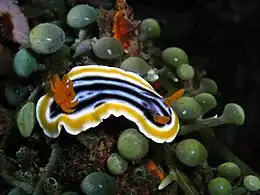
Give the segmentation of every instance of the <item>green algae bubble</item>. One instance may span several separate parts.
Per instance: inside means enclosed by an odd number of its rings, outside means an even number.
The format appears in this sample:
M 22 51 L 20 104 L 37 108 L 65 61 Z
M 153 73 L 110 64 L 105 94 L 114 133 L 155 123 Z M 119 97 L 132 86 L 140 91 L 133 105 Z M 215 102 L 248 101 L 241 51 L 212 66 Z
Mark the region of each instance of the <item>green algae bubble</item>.
M 117 59 L 123 55 L 124 51 L 124 50 L 120 42 L 119 42 L 115 39 L 111 37 L 103 37 L 98 40 L 97 41 L 93 46 L 93 52 L 98 58 L 106 60 L 113 60 Z
M 49 23 L 43 23 L 36 26 L 30 31 L 29 40 L 29 44 L 32 50 L 40 54 L 50 54 L 55 52 L 59 50 L 62 46 L 65 41 L 65 34 L 63 30 L 59 27 L 56 25 Z
M 180 119 L 188 121 L 190 120 L 194 120 L 201 116 L 202 112 L 202 108 L 201 107 L 195 99 L 191 97 L 180 97 L 172 106 L 172 107 Z
M 87 195 L 116 195 L 118 190 L 117 187 L 118 189 L 116 182 L 112 177 L 105 173 L 99 172 L 93 172 L 86 176 L 82 181 L 80 186 L 83 193 Z
M 29 53 L 27 49 L 23 48 L 18 51 L 14 57 L 14 61 L 13 64 L 15 73 L 20 77 L 27 77 L 35 70 L 40 66 L 37 62 L 35 58 Z
M 206 113 L 211 110 L 217 106 L 217 104 L 216 100 L 214 96 L 208 93 L 201 93 L 197 95 L 194 98 L 200 105 L 202 109 L 202 112 L 203 114 Z
M 178 66 L 176 70 L 177 74 L 180 78 L 182 80 L 189 80 L 193 79 L 194 75 L 195 75 L 195 71 L 193 67 L 187 64 L 183 64 L 179 66 Z
M 225 178 L 229 180 L 230 181 L 234 181 L 232 180 L 239 178 L 241 176 L 241 172 L 240 168 L 234 163 L 232 162 L 226 162 L 218 166 L 217 170 L 220 176 Z
M 245 119 L 245 114 L 243 108 L 237 104 L 233 103 L 230 103 L 225 106 L 221 119 L 225 122 L 224 123 L 228 124 L 232 124 L 241 125 L 244 123 Z
M 181 65 L 184 64 L 188 64 L 188 57 L 186 53 L 180 48 L 175 47 L 171 47 L 166 49 L 162 52 L 162 57 L 166 65 L 170 66 L 170 68 L 176 68 Z
M 131 128 L 130 128 L 121 133 L 121 134 L 118 139 L 117 147 L 120 155 L 125 159 L 128 160 L 139 160 L 143 158 L 148 152 L 149 148 L 149 144 L 148 139 L 141 134 L 138 130 Z
M 215 81 L 211 79 L 207 78 L 203 78 L 202 80 L 201 78 L 200 85 L 200 86 L 198 90 L 197 89 L 197 94 L 200 93 L 209 93 L 213 95 L 216 94 L 216 93 L 218 89 L 218 87 Z
M 97 20 L 97 12 L 95 8 L 91 6 L 84 4 L 86 5 L 80 4 L 82 5 L 77 5 L 71 8 L 67 15 L 67 23 L 70 27 L 75 28 L 83 28 Z
M 135 73 L 141 76 L 147 73 L 150 69 L 150 67 L 142 58 L 138 57 L 130 57 L 128 58 L 121 63 L 120 68 L 126 71 L 134 72 Z
M 144 19 L 141 23 L 140 28 L 140 38 L 141 40 L 152 39 L 156 37 L 160 36 L 161 32 L 161 29 L 159 23 L 158 24 L 157 20 L 150 18 L 146 18 L 148 19 Z
M 243 181 L 243 183 L 246 189 L 250 191 L 256 191 L 260 190 L 260 181 L 258 177 L 251 175 L 249 175 L 245 177 Z
M 110 155 L 107 160 L 107 167 L 110 172 L 111 173 L 115 175 L 119 175 L 122 174 L 127 170 L 128 166 L 128 162 L 122 158 L 119 154 L 115 153 L 114 153 L 110 154 Z
M 16 118 L 17 126 L 22 136 L 26 138 L 30 136 L 33 130 L 36 123 L 36 112 L 35 114 L 36 107 L 34 103 L 29 101 L 24 105 L 21 108 L 18 112 Z
M 194 139 L 186 139 L 180 142 L 179 142 L 176 148 L 176 155 L 177 157 L 180 161 L 181 162 L 187 166 L 192 167 L 198 166 L 199 165 L 207 159 L 208 155 L 208 153 L 205 147 L 198 141 Z
M 208 185 L 208 191 L 210 195 L 230 195 L 232 191 L 232 187 L 230 182 L 226 179 L 221 177 L 217 177 L 217 178 L 211 180 Z

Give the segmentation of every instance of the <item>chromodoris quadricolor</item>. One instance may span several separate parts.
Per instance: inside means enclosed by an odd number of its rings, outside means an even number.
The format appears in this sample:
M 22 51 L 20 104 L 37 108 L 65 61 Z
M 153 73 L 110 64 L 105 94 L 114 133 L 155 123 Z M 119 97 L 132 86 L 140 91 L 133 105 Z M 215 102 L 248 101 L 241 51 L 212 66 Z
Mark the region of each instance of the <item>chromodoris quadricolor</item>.
M 122 116 L 135 123 L 143 134 L 157 143 L 172 142 L 175 138 L 179 130 L 179 119 L 173 110 L 169 105 L 170 98 L 164 99 L 161 95 L 157 93 L 149 83 L 141 77 L 131 72 L 127 72 L 119 68 L 96 65 L 76 66 L 66 75 L 73 87 L 74 100 L 69 96 L 74 105 L 73 112 L 65 112 L 57 102 L 53 95 L 47 94 L 41 97 L 37 103 L 36 109 L 37 119 L 45 134 L 50 137 L 55 138 L 59 135 L 63 127 L 69 134 L 76 135 L 90 128 L 98 126 L 102 121 L 112 115 L 117 117 Z

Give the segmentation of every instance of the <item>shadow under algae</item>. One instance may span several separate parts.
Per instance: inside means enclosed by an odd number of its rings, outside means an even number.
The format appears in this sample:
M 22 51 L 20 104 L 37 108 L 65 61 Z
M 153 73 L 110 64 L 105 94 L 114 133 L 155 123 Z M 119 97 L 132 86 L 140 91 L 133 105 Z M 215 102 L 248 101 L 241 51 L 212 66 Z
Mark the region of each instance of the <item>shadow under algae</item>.
M 59 194 L 116 195 L 182 194 L 191 195 L 201 194 L 220 195 L 234 195 L 259 193 L 260 185 L 259 176 L 217 139 L 212 128 L 222 125 L 243 125 L 246 116 L 242 107 L 234 103 L 227 104 L 220 116 L 214 116 L 217 100 L 214 95 L 219 91 L 217 84 L 190 64 L 188 56 L 181 48 L 172 47 L 162 50 L 155 45 L 155 39 L 161 36 L 161 28 L 158 22 L 152 18 L 136 21 L 132 11 L 125 1 L 117 0 L 114 9 L 108 10 L 96 5 L 79 4 L 60 0 L 40 1 L 36 6 L 35 1 L 26 1 L 19 5 L 7 0 L 2 0 L 0 4 L 0 13 L 9 15 L 5 24 L 13 24 L 0 27 L 5 34 L 5 38 L 0 36 L 1 46 L 10 50 L 14 56 L 11 60 L 13 64 L 13 70 L 0 69 L 0 74 L 6 75 L 1 83 L 4 90 L 5 99 L 1 100 L 0 117 L 1 124 L 0 133 L 0 192 L 6 194 L 55 195 Z M 217 153 L 223 163 L 216 167 L 209 156 Z M 21 46 L 13 49 L 6 44 L 6 36 L 8 41 Z M 6 28 L 12 26 L 12 31 Z M 23 26 L 17 28 L 18 23 Z M 5 109 L 2 105 L 9 105 Z

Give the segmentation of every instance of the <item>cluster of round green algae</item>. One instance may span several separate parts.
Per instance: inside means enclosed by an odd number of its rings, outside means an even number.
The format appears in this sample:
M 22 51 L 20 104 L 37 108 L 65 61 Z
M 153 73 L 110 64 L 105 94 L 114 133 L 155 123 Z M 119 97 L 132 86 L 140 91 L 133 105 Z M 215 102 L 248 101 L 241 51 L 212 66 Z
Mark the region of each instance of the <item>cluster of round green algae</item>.
M 172 107 L 180 119 L 184 120 L 185 121 L 190 121 L 195 120 L 201 116 L 202 112 L 202 108 L 200 104 L 192 97 L 187 97 L 183 96 L 173 103 Z
M 96 41 L 96 42 L 93 46 L 93 53 L 99 58 L 105 60 L 113 60 L 117 59 L 122 56 L 124 52 L 124 48 L 123 48 L 121 43 L 115 39 L 111 37 L 103 37 Z
M 187 122 L 196 120 L 202 117 L 206 113 L 216 107 L 217 103 L 215 98 L 213 95 L 217 93 L 218 87 L 215 81 L 211 79 L 207 78 L 201 79 L 199 88 L 192 95 L 195 97 L 182 97 L 173 104 L 172 107 L 180 119 Z M 166 49 L 162 52 L 162 57 L 166 65 L 171 69 L 175 69 L 177 74 L 180 79 L 184 80 L 191 80 L 194 76 L 195 72 L 192 66 L 188 65 L 188 57 L 186 53 L 182 49 L 175 47 L 171 47 Z M 223 113 L 220 117 L 212 119 L 212 123 L 210 123 L 205 121 L 205 125 L 203 125 L 204 120 L 201 120 L 201 124 L 193 127 L 196 128 L 205 126 L 209 127 L 214 126 L 225 124 L 235 124 L 240 125 L 244 123 L 245 117 L 243 109 L 239 105 L 235 104 L 228 104 L 225 108 Z
M 65 41 L 65 34 L 63 30 L 59 27 L 58 26 L 51 23 L 41 23 L 33 28 L 30 32 L 29 37 L 29 45 L 34 52 L 41 54 L 49 54 L 53 53 L 57 51 L 61 48 Z
M 165 63 L 170 69 L 174 69 L 178 67 L 183 64 L 189 64 L 188 57 L 184 50 L 180 49 L 182 48 L 174 47 L 168 47 L 170 48 L 166 48 L 162 53 L 162 58 Z
M 82 191 L 85 195 L 116 195 L 118 190 L 118 187 L 115 180 L 112 177 L 105 173 L 101 172 L 93 172 L 86 176 L 82 181 L 80 186 Z
M 146 61 L 139 57 L 130 57 L 126 59 L 121 63 L 120 68 L 126 71 L 129 71 L 137 74 L 141 76 L 146 74 L 151 68 L 150 67 L 146 62 Z
M 208 187 L 208 191 L 210 195 L 230 195 L 232 191 L 232 186 L 230 182 L 226 179 L 221 177 L 218 177 L 213 179 L 209 182 Z
M 198 141 L 195 139 L 185 139 L 177 144 L 176 149 L 176 156 L 179 160 L 179 161 L 185 165 L 190 167 L 194 167 L 199 165 L 204 162 L 207 158 L 208 157 L 208 153 L 204 145 L 203 145 Z
M 217 170 L 220 176 L 229 180 L 230 181 L 232 181 L 240 177 L 241 175 L 241 171 L 240 169 L 235 163 L 231 162 L 227 162 L 223 163 L 217 167 Z
M 142 40 L 145 40 L 152 39 L 156 37 L 160 36 L 161 32 L 161 28 L 157 20 L 156 20 L 152 18 L 146 18 L 148 19 L 144 19 L 141 23 L 140 28 L 140 37 L 138 37 Z
M 121 156 L 125 159 L 134 161 L 135 160 L 139 160 L 143 158 L 148 153 L 149 147 L 149 142 L 147 138 L 142 135 L 139 131 L 133 128 L 129 128 L 121 133 L 118 139 L 117 146 L 118 151 Z
M 171 75 L 173 71 L 176 75 L 176 78 L 177 80 L 182 79 L 180 80 L 185 81 L 191 80 L 193 79 L 195 75 L 195 71 L 193 67 L 189 64 L 187 63 L 189 62 L 188 57 L 185 51 L 180 48 L 176 47 L 171 47 L 164 49 L 161 55 L 161 56 L 167 68 L 165 69 L 169 69 L 170 72 L 168 73 L 169 75 L 168 77 L 172 77 Z
M 20 77 L 27 77 L 35 70 L 40 66 L 37 62 L 37 60 L 31 55 L 27 49 L 23 48 L 16 53 L 14 57 L 14 61 L 13 64 L 15 73 Z
M 253 192 L 255 191 L 259 191 L 260 189 L 260 182 L 259 178 L 253 175 L 249 175 L 245 177 L 244 177 L 243 181 L 244 187 L 248 190 Z
M 86 4 L 79 4 L 81 5 L 77 5 L 71 8 L 67 15 L 67 23 L 70 27 L 79 29 L 82 28 L 83 28 L 96 21 L 97 19 L 97 12 L 95 8 Z
M 122 174 L 127 170 L 128 166 L 128 162 L 124 159 L 117 153 L 114 153 L 110 154 L 107 160 L 107 168 L 111 174 L 112 173 L 114 175 L 118 175 Z

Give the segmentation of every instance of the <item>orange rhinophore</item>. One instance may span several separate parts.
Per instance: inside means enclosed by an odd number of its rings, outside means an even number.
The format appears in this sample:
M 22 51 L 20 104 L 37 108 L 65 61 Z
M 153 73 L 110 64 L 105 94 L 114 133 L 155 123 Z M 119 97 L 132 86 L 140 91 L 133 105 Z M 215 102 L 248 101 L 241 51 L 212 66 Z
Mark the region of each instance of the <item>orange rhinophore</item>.
M 77 105 L 78 101 L 73 99 L 75 98 L 75 92 L 73 86 L 72 81 L 68 79 L 68 78 L 65 74 L 62 79 L 61 81 L 60 78 L 58 74 L 55 74 L 53 77 L 52 81 L 50 83 L 50 87 L 54 95 L 54 99 L 55 101 L 60 107 L 63 111 L 67 113 L 72 113 L 75 109 L 73 108 Z
M 147 163 L 147 167 L 150 172 L 154 175 L 159 177 L 161 181 L 162 180 L 165 178 L 165 173 L 151 160 Z
M 169 107 L 171 107 L 173 103 L 177 100 L 182 96 L 183 96 L 184 92 L 185 94 L 185 89 L 181 89 L 179 90 L 173 94 L 171 96 L 164 99 L 165 104 Z
M 164 103 L 169 107 L 171 107 L 174 102 L 175 101 L 181 97 L 184 94 L 185 90 L 183 89 L 181 89 L 179 90 L 173 94 L 171 96 L 164 99 Z M 169 122 L 170 121 L 170 117 L 166 116 L 156 115 L 154 117 L 154 121 L 160 124 L 165 124 Z

